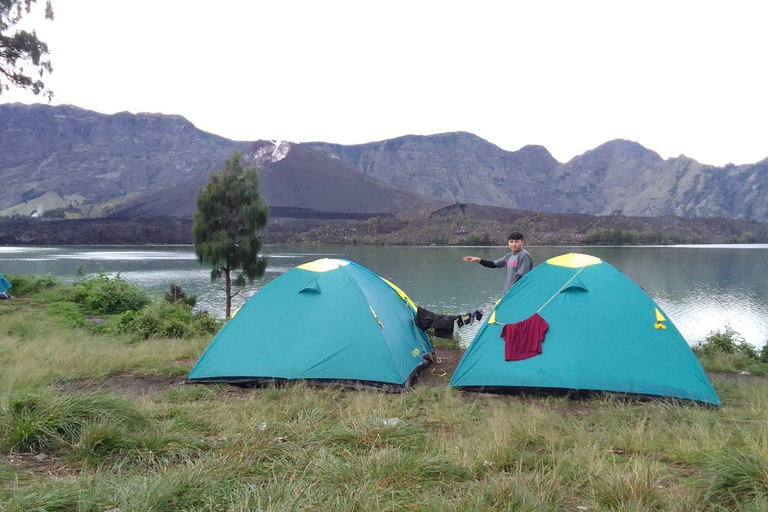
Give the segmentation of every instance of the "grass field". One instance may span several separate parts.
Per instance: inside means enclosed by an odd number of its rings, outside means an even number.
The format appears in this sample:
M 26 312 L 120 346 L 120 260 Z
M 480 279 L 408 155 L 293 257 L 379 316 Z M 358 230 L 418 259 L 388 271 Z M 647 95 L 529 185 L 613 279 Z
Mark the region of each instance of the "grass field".
M 442 385 L 417 385 L 404 394 L 298 386 L 258 389 L 180 384 L 209 337 L 138 340 L 129 335 L 108 334 L 82 325 L 80 306 L 57 299 L 54 289 L 0 303 L 0 508 L 4 511 L 263 511 L 493 510 L 526 511 L 768 511 L 768 381 L 757 364 L 747 376 L 733 370 L 736 357 L 728 354 L 703 360 L 723 403 L 720 410 L 679 403 L 634 401 L 608 396 L 579 401 L 550 397 L 505 396 L 459 392 Z

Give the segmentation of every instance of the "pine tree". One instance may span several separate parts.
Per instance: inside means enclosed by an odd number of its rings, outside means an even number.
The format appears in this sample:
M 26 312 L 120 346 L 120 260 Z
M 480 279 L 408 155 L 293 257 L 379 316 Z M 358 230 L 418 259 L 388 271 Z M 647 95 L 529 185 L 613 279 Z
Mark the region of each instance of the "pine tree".
M 29 72 L 30 67 L 39 77 L 52 72 L 51 62 L 45 57 L 50 53 L 47 44 L 39 39 L 35 31 L 18 30 L 16 26 L 21 23 L 25 15 L 31 13 L 32 5 L 38 0 L 0 0 L 0 95 L 12 86 L 23 89 L 29 89 L 36 95 L 43 93 L 50 100 L 53 94 L 45 85 L 40 78 Z M 53 12 L 50 0 L 45 2 L 45 19 L 53 20 Z
M 231 317 L 231 300 L 241 291 L 246 279 L 250 282 L 264 274 L 267 263 L 265 258 L 258 256 L 263 244 L 258 232 L 267 225 L 268 209 L 258 191 L 258 176 L 256 168 L 243 168 L 240 152 L 235 151 L 230 159 L 226 160 L 224 172 L 212 174 L 205 188 L 199 190 L 197 196 L 197 212 L 194 216 L 194 229 L 195 251 L 199 261 L 212 266 L 211 280 L 215 281 L 223 277 L 225 282 L 226 302 L 226 318 Z M 233 285 L 240 289 L 233 294 Z M 233 271 L 237 276 L 232 278 Z

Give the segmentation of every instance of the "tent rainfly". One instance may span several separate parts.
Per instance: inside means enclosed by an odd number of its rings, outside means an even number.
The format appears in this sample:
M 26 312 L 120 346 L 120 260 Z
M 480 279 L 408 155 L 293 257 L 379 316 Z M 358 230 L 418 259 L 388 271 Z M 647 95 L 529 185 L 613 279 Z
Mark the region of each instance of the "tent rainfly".
M 419 370 L 433 361 L 433 350 L 427 336 L 414 325 L 415 305 L 401 289 L 368 269 L 351 261 L 339 259 L 320 259 L 297 267 L 276 278 L 251 297 L 236 313 L 210 343 L 188 376 L 188 382 L 225 382 L 248 385 L 297 380 L 355 386 L 369 386 L 397 390 L 405 389 Z
M 642 288 L 614 267 L 598 258 L 583 254 L 571 253 L 550 259 L 527 274 L 502 298 L 477 334 L 462 358 L 450 382 L 451 386 L 467 390 L 523 391 L 562 390 L 613 392 L 657 398 L 688 400 L 719 406 L 720 400 L 690 347 L 678 330 L 661 309 Z M 520 360 L 505 361 L 505 341 L 501 336 L 504 325 L 522 322 L 538 313 L 548 324 L 540 354 Z

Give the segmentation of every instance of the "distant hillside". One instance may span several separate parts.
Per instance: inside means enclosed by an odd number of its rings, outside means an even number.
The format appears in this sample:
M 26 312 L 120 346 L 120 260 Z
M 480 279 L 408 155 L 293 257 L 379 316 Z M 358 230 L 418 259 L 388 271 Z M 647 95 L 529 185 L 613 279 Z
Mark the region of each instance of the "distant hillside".
M 119 203 L 157 189 L 176 186 L 221 166 L 225 158 L 235 149 L 245 149 L 249 144 L 230 140 L 199 130 L 183 117 L 154 114 L 128 114 L 105 115 L 70 106 L 2 104 L 0 108 L 0 176 L 3 186 L 0 196 L 0 211 L 31 200 L 48 193 L 54 193 L 64 199 L 58 204 L 46 203 L 52 207 L 83 203 L 96 207 L 101 204 Z
M 395 187 L 413 190 L 445 200 L 549 212 L 584 213 L 599 215 L 622 214 L 632 216 L 675 215 L 689 217 L 721 217 L 768 221 L 768 202 L 764 198 L 768 190 L 768 159 L 752 165 L 717 167 L 704 165 L 684 156 L 666 160 L 635 142 L 620 140 L 610 141 L 565 163 L 558 163 L 543 146 L 527 146 L 517 151 L 506 151 L 472 134 L 459 132 L 427 136 L 407 136 L 389 140 L 357 145 L 342 145 L 319 142 L 303 144 L 358 168 L 363 172 Z
M 506 236 L 511 229 L 523 230 L 530 245 L 593 245 L 711 243 L 768 243 L 768 224 L 733 219 L 707 218 L 598 216 L 579 214 L 542 213 L 460 203 L 446 206 L 420 205 L 403 210 L 397 215 L 385 214 L 367 218 L 364 214 L 335 214 L 278 207 L 262 235 L 267 243 L 317 243 L 396 245 L 504 245 Z M 0 218 L 0 245 L 47 245 L 192 243 L 192 220 L 188 218 L 148 217 L 137 220 L 109 219 L 40 220 L 27 217 Z
M 395 187 L 414 191 L 445 201 L 504 206 L 508 208 L 530 208 L 532 183 L 544 179 L 556 172 L 560 165 L 545 148 L 538 146 L 528 146 L 516 152 L 508 152 L 472 134 L 459 132 L 427 136 L 410 135 L 373 143 L 346 146 L 321 142 L 315 142 L 302 144 L 352 165 L 366 174 Z M 537 209 L 546 210 L 546 205 L 539 205 Z M 552 199 L 552 210 L 557 206 Z
M 366 214 L 410 208 L 426 203 L 465 203 L 534 211 L 603 215 L 715 217 L 768 221 L 768 159 L 751 165 L 712 167 L 683 156 L 664 160 L 656 153 L 633 141 L 612 140 L 565 163 L 557 162 L 543 146 L 528 146 L 509 152 L 475 135 L 461 132 L 424 136 L 410 135 L 384 141 L 349 146 L 330 143 L 235 142 L 199 130 L 182 117 L 157 114 L 100 114 L 69 106 L 0 104 L 0 216 L 38 214 L 67 207 L 67 216 L 140 218 L 160 215 L 187 216 L 193 212 L 196 190 L 204 185 L 210 172 L 221 168 L 234 149 L 243 151 L 247 160 L 261 166 L 261 187 L 269 205 L 325 218 L 330 214 Z
M 277 141 L 258 141 L 250 146 L 243 154 L 243 162 L 245 166 L 253 165 L 259 168 L 259 190 L 272 211 L 281 213 L 296 212 L 306 214 L 314 210 L 316 218 L 328 217 L 321 212 L 339 213 L 338 218 L 353 213 L 369 214 L 395 210 L 429 201 L 429 198 L 394 188 L 363 174 L 356 169 L 338 160 L 333 159 L 302 145 Z M 191 216 L 196 210 L 195 201 L 197 190 L 205 185 L 209 173 L 194 175 L 187 181 L 172 187 L 164 188 L 143 195 L 115 209 L 109 216 L 113 218 L 136 218 L 162 216 Z

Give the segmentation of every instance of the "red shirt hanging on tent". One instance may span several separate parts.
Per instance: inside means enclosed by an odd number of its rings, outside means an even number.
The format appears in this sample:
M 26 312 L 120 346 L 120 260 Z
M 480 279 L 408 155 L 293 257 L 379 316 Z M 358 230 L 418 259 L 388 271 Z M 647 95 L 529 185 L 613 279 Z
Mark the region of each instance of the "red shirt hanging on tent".
M 505 361 L 519 361 L 542 354 L 541 344 L 544 340 L 549 325 L 538 313 L 534 313 L 534 315 L 520 322 L 504 325 L 500 336 L 505 340 Z

